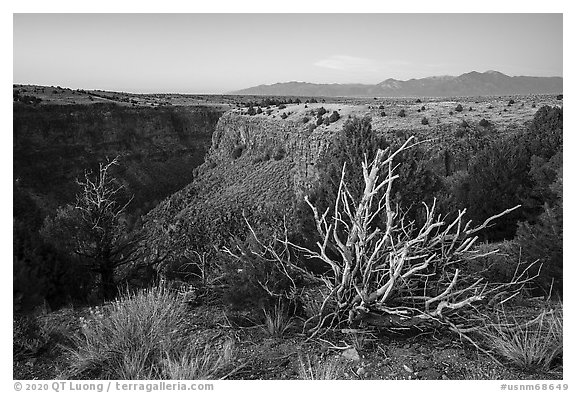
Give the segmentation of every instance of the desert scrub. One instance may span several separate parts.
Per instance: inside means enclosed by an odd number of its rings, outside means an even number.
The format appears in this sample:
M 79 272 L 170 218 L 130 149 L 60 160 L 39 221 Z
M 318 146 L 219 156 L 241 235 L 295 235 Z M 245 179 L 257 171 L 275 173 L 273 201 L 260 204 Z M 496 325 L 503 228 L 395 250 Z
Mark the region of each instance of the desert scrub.
M 23 359 L 27 357 L 32 356 L 38 353 L 48 340 L 42 329 L 37 317 L 35 316 L 15 316 L 13 320 L 13 353 L 14 359 Z
M 530 372 L 539 371 L 549 371 L 557 364 L 562 362 L 563 348 L 563 311 L 559 310 L 542 311 L 536 318 L 529 322 L 521 323 L 514 318 L 509 318 L 504 311 L 499 318 L 498 322 L 485 328 L 481 333 L 493 352 L 506 362 L 522 370 Z
M 73 378 L 121 379 L 154 379 L 162 376 L 165 361 L 190 351 L 185 342 L 185 331 L 186 311 L 184 303 L 179 301 L 176 294 L 162 287 L 157 287 L 132 294 L 123 294 L 108 306 L 93 311 L 91 315 L 81 321 L 80 333 L 74 337 L 74 346 L 68 349 L 70 362 L 70 373 Z
M 343 365 L 333 358 L 324 360 L 322 360 L 315 356 L 311 357 L 308 355 L 299 354 L 298 361 L 298 379 L 307 380 L 335 380 L 340 378 L 344 370 Z
M 178 355 L 167 355 L 163 362 L 163 373 L 162 377 L 171 380 L 203 380 L 221 378 L 226 377 L 226 372 L 229 371 L 235 358 L 234 340 L 228 339 L 222 345 L 220 349 L 215 350 L 212 344 L 208 344 L 203 348 L 192 348 Z
M 269 312 L 265 309 L 263 309 L 264 317 L 264 327 L 266 332 L 272 337 L 282 337 L 285 333 L 293 324 L 292 319 L 281 305 L 277 305 Z
M 231 155 L 233 159 L 238 159 L 242 154 L 245 148 L 245 146 L 243 145 L 236 145 L 232 151 Z

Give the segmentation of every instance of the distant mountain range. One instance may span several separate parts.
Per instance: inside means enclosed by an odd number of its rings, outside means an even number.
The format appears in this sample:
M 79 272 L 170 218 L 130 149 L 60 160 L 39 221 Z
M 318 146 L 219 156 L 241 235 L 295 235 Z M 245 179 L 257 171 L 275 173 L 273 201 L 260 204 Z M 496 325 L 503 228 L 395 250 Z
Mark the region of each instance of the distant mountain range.
M 319 84 L 303 82 L 290 82 L 256 86 L 230 93 L 230 94 L 247 95 L 300 96 L 355 97 L 434 97 L 471 96 L 545 94 L 561 94 L 563 90 L 563 77 L 549 77 L 509 76 L 497 71 L 489 71 L 482 73 L 473 71 L 459 76 L 436 76 L 403 81 L 394 79 L 388 79 L 375 85 L 361 84 Z

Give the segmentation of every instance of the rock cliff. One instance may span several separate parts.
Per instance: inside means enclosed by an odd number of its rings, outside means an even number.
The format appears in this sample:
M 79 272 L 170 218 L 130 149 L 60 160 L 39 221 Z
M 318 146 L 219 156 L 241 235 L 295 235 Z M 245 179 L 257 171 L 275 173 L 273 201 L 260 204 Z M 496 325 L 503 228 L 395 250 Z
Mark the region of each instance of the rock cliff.
M 152 255 L 167 249 L 173 254 L 173 260 L 177 260 L 188 252 L 205 246 L 222 245 L 232 236 L 242 231 L 238 226 L 245 226 L 242 219 L 242 211 L 256 220 L 289 216 L 293 213 L 294 205 L 314 183 L 317 173 L 315 166 L 333 137 L 342 127 L 345 121 L 341 119 L 327 126 L 323 125 L 312 130 L 302 121 L 307 111 L 299 111 L 304 105 L 285 108 L 290 114 L 287 119 L 280 119 L 276 110 L 269 115 L 248 116 L 240 110 L 229 111 L 220 118 L 212 137 L 212 144 L 204 162 L 197 170 L 197 174 L 192 183 L 163 201 L 146 216 L 146 226 L 154 243 Z
M 202 163 L 207 152 L 216 123 L 223 110 L 212 107 L 173 107 L 153 108 L 120 106 L 112 104 L 72 105 L 52 105 L 32 106 L 15 103 L 13 109 L 14 120 L 13 129 L 14 177 L 17 186 L 39 196 L 42 203 L 50 210 L 56 205 L 72 201 L 76 191 L 74 181 L 87 169 L 96 170 L 97 163 L 120 155 L 120 166 L 115 174 L 124 181 L 130 193 L 135 195 L 133 206 L 145 209 L 152 207 L 156 202 L 187 184 L 193 179 L 193 169 Z

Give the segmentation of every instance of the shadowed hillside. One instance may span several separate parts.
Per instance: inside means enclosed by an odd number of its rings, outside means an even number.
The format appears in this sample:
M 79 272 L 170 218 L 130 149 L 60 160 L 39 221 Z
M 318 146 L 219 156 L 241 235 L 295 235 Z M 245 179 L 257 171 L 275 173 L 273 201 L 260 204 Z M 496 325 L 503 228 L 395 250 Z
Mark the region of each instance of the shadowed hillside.
M 222 112 L 219 108 L 195 107 L 166 107 L 162 108 L 124 107 L 113 104 L 71 105 L 50 105 L 32 106 L 15 103 L 13 111 L 14 119 L 13 133 L 14 137 L 14 178 L 20 190 L 27 190 L 38 198 L 41 208 L 49 209 L 73 199 L 76 192 L 75 179 L 82 175 L 85 169 L 95 170 L 98 162 L 118 156 L 122 165 L 117 176 L 125 182 L 129 193 L 135 195 L 133 206 L 148 210 L 159 200 L 189 183 L 193 177 L 193 169 L 202 163 L 210 142 L 215 125 Z

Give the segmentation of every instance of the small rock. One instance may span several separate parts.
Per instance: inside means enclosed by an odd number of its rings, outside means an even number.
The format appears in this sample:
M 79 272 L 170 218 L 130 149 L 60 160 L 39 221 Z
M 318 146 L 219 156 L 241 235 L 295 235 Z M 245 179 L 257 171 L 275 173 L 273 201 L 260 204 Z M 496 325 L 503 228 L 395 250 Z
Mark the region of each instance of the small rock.
M 448 380 L 449 379 L 444 373 L 441 378 L 443 379 L 441 380 Z
M 403 365 L 404 371 L 405 369 L 408 373 L 412 373 L 414 372 L 413 369 L 406 365 Z
M 353 361 L 360 361 L 360 356 L 358 352 L 355 348 L 349 348 L 342 353 L 342 357 L 348 360 Z
M 365 374 L 366 372 L 365 368 L 363 367 L 359 367 L 361 368 L 358 368 L 356 372 L 358 376 L 361 376 Z

